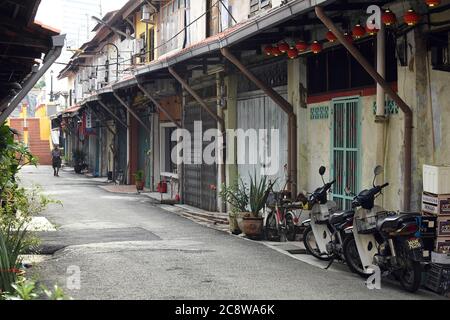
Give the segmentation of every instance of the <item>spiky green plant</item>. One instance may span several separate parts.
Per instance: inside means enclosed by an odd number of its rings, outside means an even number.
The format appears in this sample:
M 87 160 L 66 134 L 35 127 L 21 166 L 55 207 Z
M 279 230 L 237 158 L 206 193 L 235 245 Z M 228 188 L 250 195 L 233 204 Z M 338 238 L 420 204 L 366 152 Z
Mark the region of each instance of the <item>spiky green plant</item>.
M 272 182 L 268 181 L 267 176 L 262 176 L 258 182 L 258 180 L 255 172 L 253 178 L 250 174 L 250 180 L 249 203 L 250 209 L 252 216 L 257 217 L 261 216 L 261 211 L 265 206 L 270 192 L 272 188 L 276 181 Z

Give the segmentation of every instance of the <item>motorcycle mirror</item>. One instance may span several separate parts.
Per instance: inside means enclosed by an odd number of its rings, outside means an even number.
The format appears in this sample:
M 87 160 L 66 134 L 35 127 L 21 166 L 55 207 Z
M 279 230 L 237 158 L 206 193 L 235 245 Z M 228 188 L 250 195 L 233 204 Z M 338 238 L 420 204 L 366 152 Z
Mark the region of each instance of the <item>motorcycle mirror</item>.
M 319 169 L 319 173 L 322 177 L 325 173 L 326 171 L 326 168 L 323 166 L 322 165 Z
M 375 167 L 374 171 L 374 175 L 377 176 L 383 173 L 384 170 L 382 166 L 380 165 L 379 165 Z

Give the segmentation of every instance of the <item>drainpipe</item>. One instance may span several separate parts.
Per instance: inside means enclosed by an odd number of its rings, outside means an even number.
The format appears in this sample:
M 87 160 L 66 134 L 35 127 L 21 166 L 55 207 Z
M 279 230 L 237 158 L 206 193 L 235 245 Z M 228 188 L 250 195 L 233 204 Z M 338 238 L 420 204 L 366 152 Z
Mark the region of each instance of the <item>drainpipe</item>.
M 222 189 L 222 188 L 226 183 L 225 152 L 226 140 L 225 127 L 218 123 L 218 129 L 222 137 L 222 145 L 219 145 L 219 148 L 223 147 L 223 149 L 219 151 L 219 155 L 221 159 L 218 164 L 220 177 L 219 176 L 219 180 L 220 184 L 217 189 L 219 195 Z M 217 110 L 220 119 L 224 119 L 224 114 L 222 104 L 222 87 L 223 79 L 221 74 L 217 72 L 216 77 L 216 84 L 217 106 Z M 218 205 L 220 213 L 226 212 L 226 204 L 220 196 L 218 196 Z
M 259 79 L 243 64 L 230 52 L 228 48 L 222 48 L 221 51 L 222 55 L 234 65 L 251 81 L 277 104 L 281 109 L 287 113 L 289 119 L 288 122 L 288 162 L 289 182 L 288 186 L 292 193 L 292 197 L 296 197 L 297 193 L 297 119 L 293 106 L 274 90 Z
M 382 86 L 377 83 L 376 100 L 376 114 L 375 118 L 376 128 L 377 145 L 376 156 L 376 164 L 385 166 L 385 132 L 387 117 L 385 110 L 385 92 Z M 380 29 L 377 35 L 377 71 L 384 80 L 385 78 L 385 55 L 386 57 L 385 44 L 386 36 L 385 27 L 383 23 L 381 23 Z M 379 180 L 380 178 L 379 184 L 384 183 L 384 177 L 380 175 Z M 384 202 L 382 202 L 384 197 L 380 197 L 380 203 L 382 207 Z
M 14 110 L 17 106 L 25 97 L 29 92 L 36 84 L 39 80 L 53 64 L 59 57 L 62 51 L 64 44 L 66 35 L 58 35 L 52 37 L 52 48 L 46 56 L 45 56 L 43 64 L 37 71 L 33 71 L 31 76 L 22 87 L 20 91 L 12 100 L 8 105 L 8 106 L 0 115 L 0 124 L 4 122 Z
M 159 103 L 150 93 L 143 85 L 142 81 L 140 81 L 139 77 L 135 76 L 135 77 L 138 87 L 141 91 L 148 99 L 152 101 L 159 111 L 163 113 L 167 118 L 179 128 L 181 129 L 182 125 L 171 116 Z
M 354 46 L 346 40 L 342 33 L 334 24 L 329 17 L 325 15 L 322 7 L 316 6 L 315 8 L 315 12 L 317 16 L 328 29 L 332 31 L 340 42 L 370 75 L 385 91 L 396 103 L 403 112 L 404 114 L 404 160 L 403 169 L 404 173 L 403 188 L 403 211 L 409 211 L 412 187 L 412 181 L 411 177 L 412 173 L 412 132 L 413 124 L 412 111 L 410 108 L 399 96 L 384 79 L 370 64 Z

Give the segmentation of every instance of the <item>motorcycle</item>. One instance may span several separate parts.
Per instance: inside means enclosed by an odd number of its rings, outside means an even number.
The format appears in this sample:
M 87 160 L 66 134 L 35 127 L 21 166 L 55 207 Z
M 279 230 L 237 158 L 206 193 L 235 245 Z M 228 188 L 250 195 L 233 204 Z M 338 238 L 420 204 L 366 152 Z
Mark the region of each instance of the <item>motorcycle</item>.
M 333 201 L 327 200 L 327 193 L 335 181 L 326 185 L 323 180 L 323 176 L 326 170 L 326 167 L 321 167 L 318 173 L 322 176 L 322 180 L 324 183 L 324 187 L 319 188 L 310 195 L 308 204 L 311 208 L 311 219 L 302 222 L 308 226 L 304 233 L 303 241 L 307 252 L 319 259 L 330 262 L 327 268 L 332 264 L 334 260 L 345 261 L 343 248 L 344 242 L 353 237 L 353 224 L 354 210 L 340 211 L 336 211 L 337 204 Z M 352 271 L 361 274 L 365 271 L 361 269 L 352 269 Z
M 348 265 L 353 271 L 363 269 L 366 277 L 372 274 L 377 266 L 383 275 L 392 274 L 398 279 L 405 290 L 412 292 L 418 291 L 421 281 L 421 261 L 423 256 L 421 240 L 414 236 L 419 229 L 416 218 L 421 213 L 404 213 L 390 212 L 375 204 L 375 199 L 389 183 L 375 186 L 375 178 L 383 172 L 382 166 L 377 166 L 374 171 L 373 187 L 362 191 L 353 199 L 352 206 L 356 211 L 353 220 L 353 237 L 346 239 L 343 246 L 344 255 Z

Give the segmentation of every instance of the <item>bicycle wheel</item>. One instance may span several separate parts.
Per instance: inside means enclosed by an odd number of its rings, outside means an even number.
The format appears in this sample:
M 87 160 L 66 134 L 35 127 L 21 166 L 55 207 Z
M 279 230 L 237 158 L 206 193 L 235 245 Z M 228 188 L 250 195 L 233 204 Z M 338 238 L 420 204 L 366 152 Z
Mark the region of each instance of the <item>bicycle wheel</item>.
M 268 215 L 266 220 L 266 224 L 264 229 L 265 235 L 266 240 L 273 241 L 278 241 L 280 237 L 279 235 L 277 223 L 275 214 L 272 210 Z
M 288 241 L 295 241 L 296 235 L 296 226 L 295 226 L 293 214 L 290 212 L 286 212 L 286 217 L 285 215 L 286 223 L 286 237 Z

